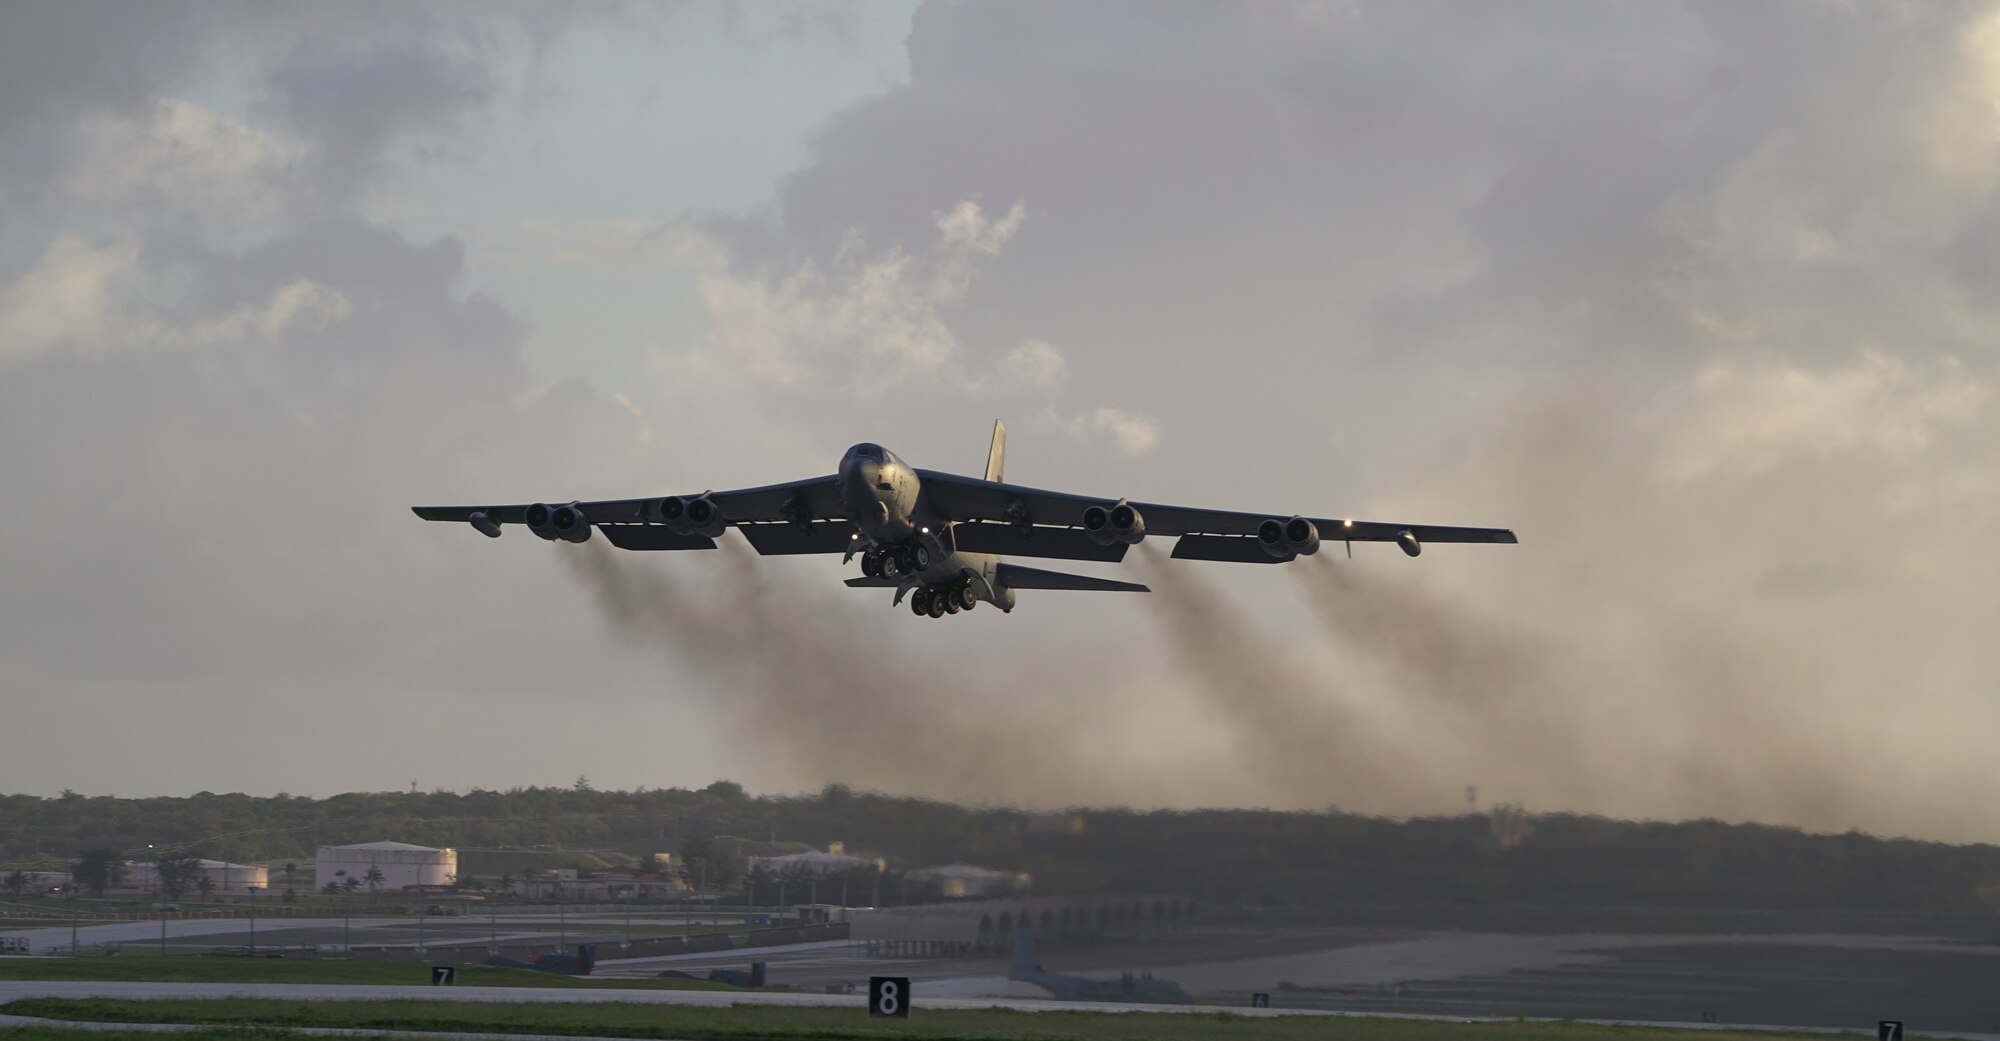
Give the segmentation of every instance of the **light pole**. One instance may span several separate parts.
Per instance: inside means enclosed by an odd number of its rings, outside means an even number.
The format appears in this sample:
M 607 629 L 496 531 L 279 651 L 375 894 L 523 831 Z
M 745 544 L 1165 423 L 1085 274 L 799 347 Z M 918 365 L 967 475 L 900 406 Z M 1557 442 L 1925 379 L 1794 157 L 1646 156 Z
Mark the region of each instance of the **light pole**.
M 70 946 L 70 953 L 72 957 L 78 956 L 78 917 L 80 913 L 80 906 L 77 900 L 77 887 L 73 877 L 68 893 L 72 908 L 72 942 Z
M 559 920 L 559 947 L 566 947 L 566 917 L 563 899 L 564 881 L 559 878 L 556 882 L 556 901 L 558 906 Z
M 246 887 L 249 894 L 249 941 L 250 953 L 254 956 L 255 950 L 256 907 L 255 899 L 258 886 L 251 885 Z

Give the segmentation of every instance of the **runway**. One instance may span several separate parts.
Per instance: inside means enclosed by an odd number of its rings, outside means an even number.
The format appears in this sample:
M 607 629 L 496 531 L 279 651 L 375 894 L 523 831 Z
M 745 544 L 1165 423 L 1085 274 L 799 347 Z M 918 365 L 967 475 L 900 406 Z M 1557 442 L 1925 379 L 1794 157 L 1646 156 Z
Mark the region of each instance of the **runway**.
M 300 1001 L 431 1000 L 437 1001 L 594 1003 L 611 1002 L 727 1008 L 739 1004 L 844 1007 L 865 1015 L 865 996 L 794 992 L 740 991 L 735 992 L 452 987 L 72 981 L 0 981 L 0 1005 L 29 997 L 104 998 L 131 1000 L 254 998 Z M 1203 1014 L 1224 1013 L 1249 1017 L 1311 1016 L 1466 1022 L 1515 1022 L 1515 1017 L 1463 1017 L 1202 1005 L 1153 1005 L 1066 1002 L 1020 998 L 958 998 L 927 996 L 919 992 L 912 996 L 912 1008 L 939 1010 L 1000 1008 L 1025 1012 L 1076 1011 L 1123 1013 Z M 1720 1024 L 1594 1019 L 1566 1021 L 1608 1026 L 1631 1026 L 1694 1030 L 1771 1031 L 1855 1036 L 1862 1031 L 1766 1024 Z M 2000 1041 L 2000 1034 L 1909 1030 L 1907 1036 L 1974 1041 Z M 407 1036 L 472 1038 L 493 1034 L 411 1034 Z M 121 1024 L 63 1024 L 86 1029 L 107 1029 Z M 30 1020 L 35 1025 L 56 1025 L 56 1021 Z M 370 1030 L 362 1033 L 377 1037 L 385 1032 Z

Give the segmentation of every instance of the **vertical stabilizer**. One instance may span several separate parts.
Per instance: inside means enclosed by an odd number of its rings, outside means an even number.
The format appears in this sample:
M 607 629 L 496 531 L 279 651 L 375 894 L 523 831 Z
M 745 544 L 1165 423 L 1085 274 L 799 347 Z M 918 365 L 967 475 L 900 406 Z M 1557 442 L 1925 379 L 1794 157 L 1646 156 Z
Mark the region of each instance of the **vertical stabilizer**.
M 1003 467 L 1005 450 L 1006 432 L 1003 422 L 996 419 L 985 474 L 985 480 L 998 483 L 1003 480 Z
M 1034 945 L 1026 930 L 1017 930 L 1014 935 L 1009 979 L 1019 981 L 1034 981 L 1043 971 L 1035 951 Z

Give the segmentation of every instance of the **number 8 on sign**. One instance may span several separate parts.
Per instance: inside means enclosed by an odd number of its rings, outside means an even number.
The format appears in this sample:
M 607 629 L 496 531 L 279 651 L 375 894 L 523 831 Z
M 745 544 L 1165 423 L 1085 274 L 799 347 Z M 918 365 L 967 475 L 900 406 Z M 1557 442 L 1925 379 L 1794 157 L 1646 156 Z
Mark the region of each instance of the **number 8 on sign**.
M 907 1018 L 909 1014 L 909 994 L 910 982 L 907 977 L 870 977 L 869 1010 L 871 1016 Z

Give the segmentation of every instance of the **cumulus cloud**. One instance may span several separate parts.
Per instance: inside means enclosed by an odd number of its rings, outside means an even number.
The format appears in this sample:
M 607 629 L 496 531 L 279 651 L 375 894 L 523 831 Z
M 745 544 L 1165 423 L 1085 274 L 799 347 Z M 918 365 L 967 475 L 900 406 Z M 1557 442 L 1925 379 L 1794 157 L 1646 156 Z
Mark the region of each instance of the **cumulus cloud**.
M 96 110 L 82 115 L 74 126 L 67 164 L 55 179 L 69 206 L 118 209 L 181 210 L 208 220 L 268 220 L 286 204 L 285 193 L 297 187 L 285 175 L 305 159 L 313 146 L 303 139 L 254 127 L 179 98 L 161 98 L 132 110 Z
M 1760 364 L 1718 359 L 1696 371 L 1686 394 L 1666 400 L 1675 413 L 1662 462 L 1671 478 L 1687 481 L 1720 471 L 1737 476 L 1755 476 L 1802 455 L 1825 457 L 1866 449 L 1900 458 L 1918 454 L 1931 444 L 1933 431 L 1940 426 L 1963 426 L 1975 418 L 1986 395 L 1962 361 L 1948 357 L 1919 368 L 1906 361 L 1870 352 L 1849 365 L 1819 371 L 1771 361 Z
M 48 350 L 67 349 L 85 353 L 208 346 L 254 340 L 271 344 L 291 331 L 320 332 L 347 314 L 350 302 L 337 290 L 309 278 L 299 278 L 272 288 L 264 298 L 214 313 L 192 313 L 179 273 L 145 268 L 137 245 L 130 241 L 96 244 L 68 235 L 57 238 L 23 277 L 0 290 L 0 363 L 24 360 Z

